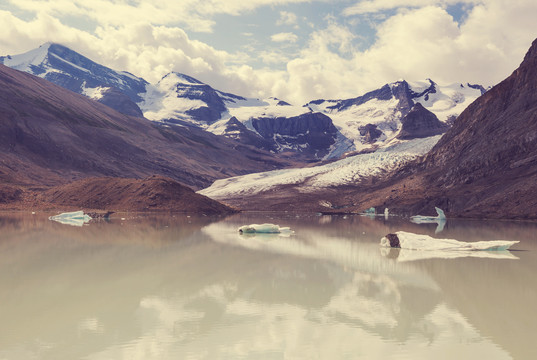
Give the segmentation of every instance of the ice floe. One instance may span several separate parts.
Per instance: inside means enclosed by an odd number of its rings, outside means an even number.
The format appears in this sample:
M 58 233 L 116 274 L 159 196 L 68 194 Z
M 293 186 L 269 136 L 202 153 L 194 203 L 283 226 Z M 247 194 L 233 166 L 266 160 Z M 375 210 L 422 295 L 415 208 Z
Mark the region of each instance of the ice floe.
M 415 215 L 410 218 L 410 221 L 417 224 L 430 223 L 436 223 L 437 225 L 435 232 L 436 233 L 443 231 L 445 225 L 447 220 L 445 214 L 443 210 L 437 207 L 435 207 L 435 209 L 438 215 L 436 217 L 432 216 Z
M 263 224 L 253 224 L 241 226 L 238 230 L 240 234 L 253 234 L 257 233 L 268 234 L 291 233 L 292 232 L 289 227 L 281 227 L 278 225 L 267 223 Z
M 485 251 L 504 251 L 520 241 L 497 240 L 470 242 L 465 242 L 452 239 L 438 239 L 427 235 L 417 234 L 401 231 L 394 234 L 388 234 L 380 240 L 380 245 L 384 247 L 399 248 L 409 250 L 444 252 L 462 252 Z
M 49 220 L 55 221 L 63 224 L 75 226 L 83 226 L 84 224 L 89 222 L 92 218 L 81 210 L 80 211 L 70 212 L 63 213 L 49 217 Z

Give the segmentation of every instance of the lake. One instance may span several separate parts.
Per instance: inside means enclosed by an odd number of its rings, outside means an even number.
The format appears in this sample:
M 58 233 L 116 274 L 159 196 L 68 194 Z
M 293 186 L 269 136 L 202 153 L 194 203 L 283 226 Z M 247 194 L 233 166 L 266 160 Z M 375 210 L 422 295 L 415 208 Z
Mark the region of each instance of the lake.
M 537 359 L 537 346 L 533 342 L 537 335 L 537 223 L 526 222 L 450 220 L 438 234 L 435 224 L 414 224 L 406 219 L 377 217 L 247 213 L 222 218 L 157 215 L 118 214 L 108 222 L 102 221 L 79 227 L 48 221 L 48 214 L 0 213 L 0 359 L 370 359 Z M 521 241 L 509 251 L 451 258 L 442 257 L 442 253 L 381 248 L 378 243 L 383 235 L 400 230 L 465 241 L 502 239 Z M 293 235 L 238 235 L 237 228 L 242 225 L 267 222 L 292 227 Z

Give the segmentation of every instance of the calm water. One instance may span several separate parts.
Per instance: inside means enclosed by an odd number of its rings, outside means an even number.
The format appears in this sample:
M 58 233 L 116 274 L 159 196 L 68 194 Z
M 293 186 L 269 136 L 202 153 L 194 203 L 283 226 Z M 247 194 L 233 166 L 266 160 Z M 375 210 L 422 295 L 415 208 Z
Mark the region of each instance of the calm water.
M 537 314 L 537 225 L 530 223 L 451 221 L 435 236 L 468 241 L 499 239 L 520 240 L 513 251 L 487 258 L 465 257 L 445 260 L 435 253 L 418 255 L 382 249 L 377 245 L 381 236 L 399 230 L 434 235 L 435 225 L 416 225 L 397 218 L 380 218 L 245 214 L 220 219 L 179 216 L 140 217 L 136 216 L 77 227 L 51 222 L 45 215 L 9 214 L 0 214 L 0 359 L 456 359 L 537 359 Z M 290 227 L 297 232 L 292 236 L 240 236 L 235 231 L 241 224 L 271 222 Z

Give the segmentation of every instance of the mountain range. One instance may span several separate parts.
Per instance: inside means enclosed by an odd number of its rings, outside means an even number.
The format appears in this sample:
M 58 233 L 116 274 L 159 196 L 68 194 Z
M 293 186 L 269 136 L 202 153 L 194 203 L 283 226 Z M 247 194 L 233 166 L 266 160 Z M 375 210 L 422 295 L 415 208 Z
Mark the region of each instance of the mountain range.
M 273 153 L 289 153 L 304 161 L 315 161 L 339 158 L 348 153 L 373 150 L 392 145 L 394 141 L 433 136 L 444 132 L 462 110 L 486 90 L 480 85 L 460 84 L 440 86 L 431 80 L 412 82 L 402 80 L 386 85 L 355 98 L 339 100 L 315 100 L 303 105 L 293 105 L 277 98 L 259 99 L 248 98 L 220 91 L 190 76 L 175 72 L 168 73 L 156 84 L 152 84 L 127 72 L 116 71 L 99 64 L 60 44 L 47 43 L 24 54 L 1 56 L 0 62 L 8 66 L 43 78 L 58 85 L 98 101 L 126 115 L 141 117 L 163 124 L 195 127 L 245 143 Z M 407 124 L 403 130 L 405 118 L 417 103 L 422 105 L 414 113 L 420 114 L 419 124 L 419 130 Z
M 400 214 L 428 213 L 437 205 L 450 216 L 536 218 L 535 204 L 531 201 L 537 170 L 536 85 L 537 45 L 535 41 L 519 68 L 508 78 L 491 89 L 469 84 L 440 86 L 431 80 L 417 82 L 397 81 L 352 99 L 332 100 L 318 99 L 298 107 L 278 98 L 252 99 L 219 91 L 189 76 L 178 73 L 167 74 L 155 85 L 128 73 L 115 71 L 98 64 L 58 44 L 47 44 L 25 54 L 0 57 L 0 62 L 33 75 L 0 66 L 0 129 L 2 160 L 0 167 L 0 182 L 10 185 L 0 189 L 0 202 L 47 198 L 32 191 L 46 190 L 58 200 L 67 188 L 58 187 L 59 195 L 48 187 L 95 176 L 141 178 L 156 174 L 167 177 L 156 181 L 160 184 L 176 181 L 202 190 L 198 193 L 245 210 L 284 210 L 334 212 L 360 212 L 372 206 L 381 211 L 387 207 Z M 110 184 L 141 189 L 154 181 L 125 185 L 110 180 Z M 106 186 L 99 180 L 91 180 L 86 186 Z M 172 198 L 170 194 L 158 195 L 153 198 Z M 139 197 L 148 192 L 137 189 Z

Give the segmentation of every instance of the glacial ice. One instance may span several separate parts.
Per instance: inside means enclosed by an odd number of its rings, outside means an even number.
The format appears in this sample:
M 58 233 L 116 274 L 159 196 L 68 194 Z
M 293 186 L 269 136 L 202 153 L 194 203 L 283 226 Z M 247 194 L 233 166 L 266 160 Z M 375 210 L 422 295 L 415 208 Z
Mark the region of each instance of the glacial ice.
M 445 214 L 443 210 L 437 207 L 435 207 L 436 213 L 437 211 L 438 216 L 435 217 L 431 216 L 416 215 L 411 217 L 410 221 L 417 224 L 428 223 L 437 223 L 437 227 L 435 231 L 435 233 L 439 233 L 439 232 L 443 231 L 445 224 L 447 220 Z
M 520 241 L 497 240 L 470 242 L 465 242 L 452 239 L 437 239 L 427 235 L 416 234 L 402 231 L 395 232 L 399 241 L 399 245 L 401 249 L 431 251 L 445 251 L 449 252 L 456 251 L 504 251 Z M 391 247 L 390 241 L 386 235 L 380 241 L 380 245 L 384 247 Z
M 423 223 L 436 223 L 439 221 L 445 221 L 446 217 L 444 211 L 437 207 L 435 207 L 436 213 L 437 211 L 438 216 L 434 217 L 430 216 L 416 215 L 411 217 L 411 221 L 418 224 Z
M 49 217 L 49 220 L 55 221 L 64 224 L 75 226 L 83 226 L 84 224 L 89 222 L 92 218 L 81 210 L 79 211 L 69 212 L 63 213 Z
M 375 216 L 376 214 L 376 209 L 373 207 L 370 208 L 365 210 L 362 214 L 363 215 L 371 216 Z
M 260 233 L 269 234 L 286 233 L 290 233 L 291 231 L 289 227 L 281 227 L 278 225 L 267 223 L 263 224 L 253 224 L 241 226 L 238 230 L 240 234 L 245 234 Z

